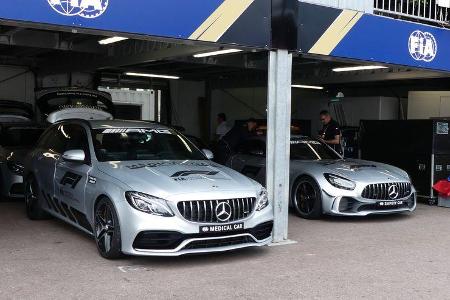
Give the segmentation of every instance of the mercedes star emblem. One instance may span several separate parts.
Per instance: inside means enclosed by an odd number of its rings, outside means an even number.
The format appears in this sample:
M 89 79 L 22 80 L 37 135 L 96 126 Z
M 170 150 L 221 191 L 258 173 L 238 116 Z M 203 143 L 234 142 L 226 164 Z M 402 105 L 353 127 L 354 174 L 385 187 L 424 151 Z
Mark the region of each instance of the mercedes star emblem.
M 399 189 L 398 185 L 394 184 L 390 186 L 389 185 L 388 194 L 390 199 L 394 200 L 398 198 L 399 194 Z
M 232 213 L 232 209 L 230 205 L 226 202 L 220 202 L 216 207 L 215 211 L 217 219 L 222 222 L 227 222 L 231 217 Z

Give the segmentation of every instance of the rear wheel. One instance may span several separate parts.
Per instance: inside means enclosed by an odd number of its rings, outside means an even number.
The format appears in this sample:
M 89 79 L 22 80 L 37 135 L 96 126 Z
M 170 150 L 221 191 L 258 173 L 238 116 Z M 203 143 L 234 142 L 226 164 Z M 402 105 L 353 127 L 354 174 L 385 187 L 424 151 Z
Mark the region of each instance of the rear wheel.
M 39 192 L 39 188 L 37 182 L 33 176 L 29 176 L 25 182 L 25 189 L 24 194 L 26 209 L 26 213 L 28 218 L 32 220 L 40 220 L 49 218 L 49 216 L 42 208 L 39 203 L 39 197 L 38 199 Z
M 121 246 L 121 238 L 120 227 L 117 215 L 114 206 L 111 201 L 107 198 L 102 198 L 97 204 L 95 210 L 95 238 L 98 250 L 101 256 L 108 259 L 114 259 L 122 257 Z
M 293 203 L 296 213 L 301 217 L 307 219 L 319 219 L 322 215 L 322 199 L 321 195 L 320 188 L 316 182 L 312 178 L 308 177 L 300 177 L 294 185 L 292 195 Z

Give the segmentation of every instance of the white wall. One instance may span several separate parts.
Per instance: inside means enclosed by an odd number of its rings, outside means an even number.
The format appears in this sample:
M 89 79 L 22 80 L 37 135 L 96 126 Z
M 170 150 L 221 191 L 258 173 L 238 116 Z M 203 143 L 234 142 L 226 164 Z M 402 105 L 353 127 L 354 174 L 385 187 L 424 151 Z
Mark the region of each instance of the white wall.
M 426 119 L 434 117 L 450 117 L 450 91 L 410 91 L 408 97 L 408 119 Z
M 240 120 L 247 119 L 251 117 L 258 119 L 259 118 L 267 118 L 266 110 L 267 106 L 267 88 L 240 88 L 236 89 L 213 90 L 212 94 L 211 113 L 211 132 L 214 133 L 217 125 L 216 122 L 216 117 L 218 113 L 225 113 L 227 116 L 229 126 L 233 126 L 236 120 Z
M 347 97 L 342 100 L 342 104 L 345 114 L 348 126 L 359 126 L 360 120 L 388 120 L 397 119 L 399 109 L 398 100 L 395 98 L 379 97 Z M 330 97 L 325 95 L 299 90 L 294 90 L 293 95 L 292 102 L 295 106 L 295 110 L 293 114 L 293 118 L 311 120 L 312 133 L 313 135 L 319 131 L 322 126 L 319 120 L 319 112 L 322 110 L 329 110 L 328 104 Z
M 29 103 L 34 104 L 34 99 L 35 77 L 33 73 L 29 71 L 25 68 L 18 67 L 4 66 L 0 66 L 0 100 L 8 100 L 21 101 Z M 20 75 L 13 78 L 12 77 L 17 75 Z M 7 80 L 8 78 L 12 79 Z
M 205 84 L 202 82 L 198 82 L 179 80 L 174 80 L 170 82 L 170 89 L 172 104 L 172 120 L 173 125 L 178 125 L 182 126 L 186 129 L 186 133 L 197 136 L 201 135 L 200 125 L 199 104 L 200 106 L 199 97 L 205 97 Z
M 142 112 L 141 119 L 149 121 L 156 121 L 157 118 L 155 109 L 156 107 L 155 103 L 156 99 L 155 95 L 155 91 L 151 90 L 142 91 L 130 90 L 115 89 L 99 88 L 100 91 L 104 91 L 110 93 L 114 104 L 121 104 L 136 105 L 141 107 Z
M 368 13 L 372 13 L 373 11 L 373 0 L 306 0 L 301 2 L 307 2 L 321 5 L 334 7 L 339 8 L 349 9 L 361 11 Z

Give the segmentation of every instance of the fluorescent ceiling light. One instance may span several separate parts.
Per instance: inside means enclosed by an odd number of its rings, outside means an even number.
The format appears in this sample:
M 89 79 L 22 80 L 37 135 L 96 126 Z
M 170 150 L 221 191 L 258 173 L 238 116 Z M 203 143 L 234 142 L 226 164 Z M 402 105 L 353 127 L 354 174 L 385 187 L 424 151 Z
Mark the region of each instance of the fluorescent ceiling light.
M 176 76 L 166 75 L 154 74 L 142 73 L 128 72 L 124 74 L 128 76 L 144 77 L 155 78 L 172 79 L 180 79 L 180 77 Z
M 98 41 L 99 44 L 104 45 L 110 44 L 118 42 L 129 39 L 125 37 L 121 37 L 115 36 L 117 37 L 112 37 L 108 38 Z
M 323 90 L 325 88 L 320 86 L 302 85 L 292 85 L 293 88 L 309 89 Z
M 336 72 L 347 72 L 363 70 L 370 70 L 381 69 L 385 69 L 389 67 L 382 66 L 372 65 L 370 66 L 360 66 L 348 67 L 334 68 L 333 71 Z
M 244 50 L 236 49 L 224 49 L 226 50 L 221 50 L 210 52 L 202 53 L 194 55 L 193 57 L 198 58 L 213 56 L 216 56 L 221 55 L 234 53 L 241 52 Z

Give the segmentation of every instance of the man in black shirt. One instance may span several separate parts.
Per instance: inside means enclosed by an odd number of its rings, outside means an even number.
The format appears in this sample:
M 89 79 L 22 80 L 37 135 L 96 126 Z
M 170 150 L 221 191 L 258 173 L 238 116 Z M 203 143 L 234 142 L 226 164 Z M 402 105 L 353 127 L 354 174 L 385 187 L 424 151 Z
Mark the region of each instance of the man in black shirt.
M 323 129 L 319 131 L 319 139 L 320 139 L 327 144 L 337 152 L 342 154 L 341 143 L 341 138 L 342 136 L 339 124 L 333 120 L 329 112 L 325 110 L 320 112 L 320 119 L 323 125 Z
M 215 161 L 220 164 L 225 164 L 230 156 L 236 153 L 238 147 L 247 139 L 253 136 L 256 136 L 257 134 L 256 130 L 258 125 L 255 119 L 251 118 L 246 122 L 245 126 L 235 126 L 224 136 L 220 140 L 217 146 L 216 156 Z

